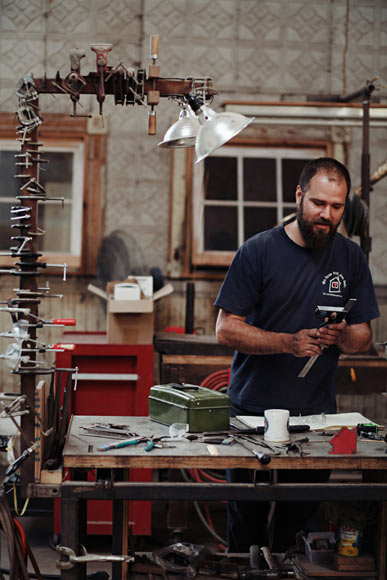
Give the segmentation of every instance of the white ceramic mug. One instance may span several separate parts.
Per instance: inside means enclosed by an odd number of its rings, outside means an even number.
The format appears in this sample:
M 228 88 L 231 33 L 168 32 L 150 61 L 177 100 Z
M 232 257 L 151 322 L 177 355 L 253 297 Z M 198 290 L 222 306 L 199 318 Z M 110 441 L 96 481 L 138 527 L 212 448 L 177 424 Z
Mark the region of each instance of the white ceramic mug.
M 288 428 L 289 424 L 289 411 L 282 409 L 267 409 L 264 413 L 264 440 L 274 442 L 289 442 L 289 432 Z

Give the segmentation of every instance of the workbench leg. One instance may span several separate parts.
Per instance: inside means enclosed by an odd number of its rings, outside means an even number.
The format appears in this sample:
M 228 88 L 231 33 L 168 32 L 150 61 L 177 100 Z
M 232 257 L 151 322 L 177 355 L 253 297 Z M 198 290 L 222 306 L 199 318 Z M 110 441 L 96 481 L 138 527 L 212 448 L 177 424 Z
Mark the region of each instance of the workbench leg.
M 128 555 L 129 510 L 129 500 L 113 500 L 112 537 L 112 555 Z M 112 563 L 112 580 L 126 580 L 128 571 L 128 563 Z M 119 470 L 116 475 L 116 481 L 129 481 L 129 470 L 125 469 L 126 470 Z
M 377 576 L 377 580 L 386 580 L 387 576 L 387 502 L 380 502 L 378 505 L 379 509 L 377 530 L 378 532 L 376 553 L 377 561 L 377 568 L 378 572 Z M 387 483 L 387 472 L 379 470 L 363 470 L 363 481 L 368 482 Z
M 80 500 L 76 498 L 61 498 L 61 545 L 72 549 L 76 555 L 82 555 L 80 549 L 80 544 L 84 544 L 84 540 L 86 533 L 86 501 Z M 82 564 L 75 564 L 74 567 L 68 570 L 61 570 L 61 580 L 86 580 L 86 563 Z
M 381 502 L 381 507 L 379 517 L 379 523 L 378 546 L 378 580 L 385 580 L 387 577 L 387 502 Z

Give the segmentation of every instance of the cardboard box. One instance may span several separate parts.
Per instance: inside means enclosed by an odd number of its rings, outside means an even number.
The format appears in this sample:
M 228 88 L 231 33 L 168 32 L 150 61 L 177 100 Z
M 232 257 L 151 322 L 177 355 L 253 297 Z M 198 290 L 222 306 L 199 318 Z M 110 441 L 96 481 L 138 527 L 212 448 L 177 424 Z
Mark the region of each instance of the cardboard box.
M 152 298 L 146 297 L 141 289 L 141 298 L 138 300 L 118 300 L 114 299 L 116 285 L 122 284 L 122 280 L 115 282 L 109 282 L 105 292 L 99 288 L 91 284 L 88 285 L 88 290 L 106 300 L 107 304 L 107 339 L 108 343 L 119 344 L 153 344 L 154 326 L 154 301 L 173 292 L 173 288 L 170 283 L 166 285 L 158 291 L 154 293 Z

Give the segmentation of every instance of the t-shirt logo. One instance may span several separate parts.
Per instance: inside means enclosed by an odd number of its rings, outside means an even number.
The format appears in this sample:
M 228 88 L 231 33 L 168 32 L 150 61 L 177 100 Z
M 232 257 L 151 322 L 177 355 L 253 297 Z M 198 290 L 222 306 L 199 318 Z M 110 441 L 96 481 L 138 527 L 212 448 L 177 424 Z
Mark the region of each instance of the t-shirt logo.
M 334 293 L 338 293 L 340 292 L 341 282 L 339 278 L 337 277 L 333 278 L 332 278 L 329 283 L 329 292 Z
M 346 288 L 347 284 L 346 280 L 342 274 L 338 272 L 331 272 L 324 277 L 322 282 L 323 290 L 323 295 L 340 297 L 342 296 L 341 292 Z

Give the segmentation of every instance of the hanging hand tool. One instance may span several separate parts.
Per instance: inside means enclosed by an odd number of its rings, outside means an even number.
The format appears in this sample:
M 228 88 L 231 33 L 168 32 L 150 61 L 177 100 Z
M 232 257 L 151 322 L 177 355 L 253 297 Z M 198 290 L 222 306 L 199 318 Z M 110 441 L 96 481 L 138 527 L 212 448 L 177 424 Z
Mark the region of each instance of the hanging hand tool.
M 320 326 L 320 328 L 328 326 L 330 324 L 336 324 L 342 322 L 351 309 L 354 305 L 358 299 L 350 298 L 347 302 L 344 307 L 316 306 L 316 312 L 319 316 L 324 318 L 325 320 Z M 298 375 L 298 378 L 304 378 L 312 367 L 316 361 L 321 355 L 315 355 L 310 357 L 308 361 Z
M 104 74 L 108 69 L 107 57 L 108 53 L 112 50 L 112 44 L 96 44 L 91 46 L 91 50 L 96 53 L 96 65 L 99 76 L 98 86 L 96 87 L 97 91 L 97 100 L 99 104 L 99 113 L 102 117 L 103 113 L 103 103 L 105 99 L 105 87 Z
M 22 454 L 14 461 L 9 465 L 5 472 L 5 476 L 8 477 L 14 473 L 20 466 L 35 450 L 40 443 L 41 442 L 36 442 L 28 448 L 24 450 Z
M 68 92 L 73 103 L 73 112 L 72 117 L 79 117 L 83 115 L 76 115 L 76 107 L 79 102 L 81 89 L 86 85 L 86 81 L 81 75 L 81 59 L 86 56 L 85 49 L 74 49 L 70 50 L 70 60 L 71 72 L 63 79 L 62 84 L 63 88 Z M 89 117 L 92 115 L 84 115 L 85 117 Z
M 154 107 L 160 102 L 160 92 L 156 90 L 156 79 L 158 79 L 160 75 L 160 67 L 155 63 L 157 63 L 159 48 L 159 35 L 152 35 L 150 41 L 150 56 L 152 63 L 149 67 L 149 78 L 152 79 L 152 90 L 148 91 L 147 98 L 147 102 L 151 107 L 151 108 L 148 114 L 148 135 L 156 135 L 156 113 Z
M 76 324 L 76 320 L 72 318 L 70 319 L 63 319 L 61 318 L 49 320 L 45 320 L 31 313 L 29 315 L 38 321 L 37 323 L 29 323 L 30 328 L 31 327 L 35 327 L 39 328 L 43 326 L 75 326 Z

